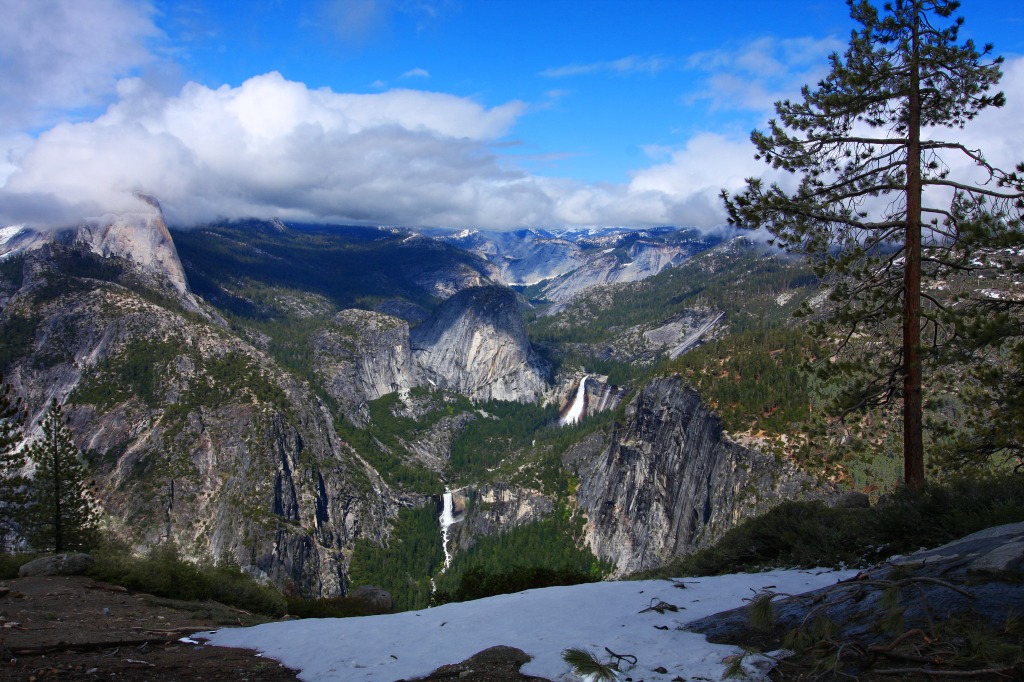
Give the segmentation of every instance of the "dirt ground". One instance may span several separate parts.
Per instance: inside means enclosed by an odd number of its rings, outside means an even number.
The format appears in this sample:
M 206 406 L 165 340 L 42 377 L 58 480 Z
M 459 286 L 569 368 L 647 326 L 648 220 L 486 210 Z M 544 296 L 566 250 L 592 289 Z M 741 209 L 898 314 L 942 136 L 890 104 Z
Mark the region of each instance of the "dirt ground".
M 183 602 L 135 594 L 82 577 L 39 577 L 0 581 L 0 680 L 140 681 L 145 680 L 247 680 L 255 682 L 295 681 L 295 672 L 250 651 L 206 646 L 179 641 L 187 635 L 220 627 L 254 625 L 265 619 L 212 602 Z
M 180 640 L 189 635 L 223 627 L 256 625 L 268 619 L 213 602 L 186 602 L 133 593 L 83 577 L 39 577 L 0 581 L 0 681 L 13 680 L 39 682 L 44 680 L 79 681 L 115 680 L 120 682 L 179 681 L 183 682 L 233 680 L 257 682 L 297 681 L 296 672 L 246 650 L 207 646 Z M 465 661 L 442 667 L 421 682 L 439 682 L 457 679 L 461 682 L 545 682 L 519 673 L 519 668 L 529 657 L 510 647 L 493 647 Z

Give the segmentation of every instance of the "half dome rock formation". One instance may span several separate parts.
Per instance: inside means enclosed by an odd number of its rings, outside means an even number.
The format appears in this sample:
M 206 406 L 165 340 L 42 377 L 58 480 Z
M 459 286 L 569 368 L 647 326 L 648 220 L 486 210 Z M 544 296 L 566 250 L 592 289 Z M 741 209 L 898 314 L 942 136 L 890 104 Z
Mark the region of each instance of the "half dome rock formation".
M 180 294 L 185 294 L 189 289 L 185 274 L 172 239 L 161 214 L 157 212 L 106 215 L 97 219 L 91 219 L 78 229 L 75 241 L 88 245 L 93 252 L 105 257 L 121 257 L 133 262 L 144 272 L 166 278 Z
M 132 270 L 142 276 L 150 285 L 160 289 L 169 287 L 187 308 L 198 313 L 201 309 L 191 292 L 181 260 L 166 224 L 159 203 L 155 198 L 139 194 L 138 198 L 148 205 L 150 209 L 137 212 L 110 214 L 88 219 L 76 227 L 64 229 L 46 230 L 23 225 L 0 228 L 0 258 L 34 251 L 50 244 L 60 244 L 70 247 L 80 246 L 103 258 L 117 258 L 132 265 Z
M 467 289 L 447 299 L 427 322 L 412 330 L 413 355 L 421 367 L 428 382 L 436 387 L 454 390 L 476 400 L 533 401 L 546 389 L 545 373 L 542 360 L 531 349 L 515 292 L 504 287 L 490 286 Z

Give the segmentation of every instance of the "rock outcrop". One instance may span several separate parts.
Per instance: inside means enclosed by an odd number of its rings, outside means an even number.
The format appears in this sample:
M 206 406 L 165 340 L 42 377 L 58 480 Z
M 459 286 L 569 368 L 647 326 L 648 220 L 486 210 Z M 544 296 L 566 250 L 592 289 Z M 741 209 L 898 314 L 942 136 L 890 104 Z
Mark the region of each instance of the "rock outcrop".
M 82 246 L 100 257 L 121 259 L 130 264 L 149 286 L 156 289 L 170 289 L 186 308 L 193 312 L 204 312 L 191 292 L 183 266 L 165 222 L 159 202 L 154 198 L 138 194 L 140 200 L 149 205 L 149 210 L 132 213 L 110 214 L 87 220 L 77 227 L 59 230 L 40 230 L 26 226 L 13 226 L 0 229 L 0 257 L 31 252 L 49 245 Z
M 578 477 L 577 507 L 587 515 L 588 544 L 599 558 L 614 564 L 617 576 L 656 566 L 673 557 L 687 554 L 711 544 L 745 516 L 763 512 L 781 500 L 799 497 L 812 482 L 792 467 L 769 456 L 737 445 L 725 437 L 719 420 L 701 403 L 698 393 L 687 387 L 679 376 L 652 379 L 626 408 L 625 422 L 606 439 L 596 434 L 568 450 L 564 461 Z
M 754 640 L 766 648 L 782 647 L 784 637 L 790 632 L 810 643 L 825 639 L 832 650 L 849 651 L 849 656 L 834 656 L 835 676 L 854 677 L 870 673 L 874 664 L 887 669 L 890 676 L 920 672 L 924 663 L 929 677 L 969 677 L 977 679 L 1022 679 L 1024 669 L 1019 656 L 1019 648 L 998 643 L 998 638 L 1012 632 L 1024 607 L 1024 522 L 985 529 L 937 548 L 893 558 L 830 587 L 798 596 L 772 595 L 773 625 L 768 632 L 753 628 L 749 606 L 717 614 L 690 623 L 686 628 L 706 635 L 711 642 L 744 645 Z M 978 670 L 978 660 L 988 657 L 1004 659 L 1000 666 L 986 660 L 987 670 Z M 992 642 L 991 647 L 979 647 L 976 642 Z M 901 664 L 913 669 L 899 670 Z
M 359 407 L 367 401 L 379 398 L 387 394 L 408 389 L 419 383 L 419 372 L 413 360 L 410 343 L 408 322 L 382 313 L 353 309 L 340 311 L 327 327 L 316 333 L 312 340 L 315 352 L 315 369 L 329 393 L 341 404 L 347 415 L 358 423 L 364 423 L 359 414 Z
M 445 301 L 428 321 L 413 330 L 411 336 L 414 356 L 430 385 L 459 392 L 475 400 L 533 401 L 544 391 L 546 384 L 543 363 L 531 348 L 515 293 L 507 288 L 492 286 L 472 288 L 462 291 Z
M 559 421 L 564 424 L 569 422 L 576 423 L 601 412 L 615 409 L 621 402 L 627 391 L 625 387 L 609 384 L 607 376 L 577 373 L 571 377 L 563 377 L 559 382 L 554 398 L 559 404 Z M 583 395 L 579 395 L 582 386 Z
M 449 531 L 450 542 L 460 552 L 470 548 L 480 537 L 500 533 L 521 525 L 541 520 L 551 514 L 556 502 L 550 497 L 538 491 L 511 486 L 501 483 L 480 486 L 471 486 L 453 491 L 453 505 L 454 517 L 457 522 Z
M 575 270 L 555 279 L 543 288 L 544 298 L 557 303 L 563 303 L 589 288 L 601 285 L 638 281 L 657 274 L 666 268 L 677 265 L 687 259 L 692 253 L 692 249 L 686 246 L 643 242 L 638 241 L 630 246 L 625 255 L 611 253 L 594 258 Z M 552 310 L 559 310 L 561 306 L 554 306 Z
M 70 257 L 61 250 L 80 248 L 51 244 L 25 255 L 23 283 L 6 302 L 1 322 L 30 318 L 33 332 L 12 354 L 4 376 L 26 403 L 29 435 L 52 398 L 65 404 L 64 415 L 96 478 L 98 498 L 113 531 L 141 551 L 172 538 L 186 556 L 197 558 L 235 557 L 243 567 L 306 596 L 333 596 L 345 592 L 347 563 L 356 538 L 382 539 L 399 503 L 374 470 L 335 436 L 331 417 L 308 387 L 287 374 L 260 351 L 211 322 L 163 306 L 119 284 L 61 273 L 54 260 Z

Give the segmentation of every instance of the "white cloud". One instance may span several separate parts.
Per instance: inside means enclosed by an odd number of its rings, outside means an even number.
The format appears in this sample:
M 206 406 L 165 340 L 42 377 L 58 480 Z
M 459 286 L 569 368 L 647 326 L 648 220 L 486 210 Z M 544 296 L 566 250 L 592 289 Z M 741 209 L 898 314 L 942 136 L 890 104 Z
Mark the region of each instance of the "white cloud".
M 642 73 L 653 74 L 665 69 L 672 63 L 668 60 L 658 57 L 639 57 L 634 55 L 611 61 L 603 61 L 581 64 L 572 64 L 559 67 L 553 67 L 543 70 L 540 75 L 546 77 L 555 78 L 602 73 L 610 73 L 625 74 Z
M 683 96 L 684 101 L 689 103 L 708 101 L 713 110 L 734 109 L 747 109 L 769 112 L 775 101 L 797 95 L 802 84 L 817 82 L 828 70 L 828 63 L 825 57 L 832 52 L 842 52 L 845 48 L 845 43 L 835 38 L 814 39 L 810 38 L 782 39 L 765 37 L 734 48 L 697 53 L 687 60 L 686 68 L 708 74 L 693 90 Z
M 417 67 L 403 73 L 402 76 L 405 78 L 430 78 L 430 73 L 426 70 L 422 68 Z
M 59 124 L 33 140 L 24 136 L 0 139 L 13 153 L 0 160 L 0 173 L 10 173 L 0 191 L 0 223 L 70 223 L 101 212 L 137 208 L 136 190 L 159 197 L 173 223 L 185 224 L 225 217 L 256 217 L 328 222 L 498 228 L 606 224 L 633 225 L 680 224 L 710 228 L 725 222 L 719 191 L 739 192 L 748 176 L 781 177 L 753 158 L 754 150 L 746 135 L 698 134 L 679 147 L 650 147 L 651 165 L 634 171 L 628 184 L 589 184 L 530 175 L 497 153 L 519 120 L 530 111 L 521 101 L 488 108 L 470 99 L 440 93 L 401 89 L 359 95 L 312 89 L 271 72 L 234 87 L 209 88 L 192 82 L 170 98 L 151 90 L 140 79 L 125 79 L 118 85 L 117 102 L 95 121 Z M 983 150 L 994 163 L 1008 169 L 1024 158 L 1024 57 L 1006 62 L 1003 84 L 1009 104 L 1004 109 L 988 111 L 965 130 L 951 135 Z
M 161 35 L 151 19 L 154 11 L 149 3 L 122 0 L 0 0 L 0 73 L 0 101 L 5 103 L 0 109 L 0 131 L 52 123 L 64 111 L 100 104 L 115 91 L 116 80 L 155 60 L 146 43 Z
M 526 107 L 518 101 L 488 108 L 470 100 L 444 94 L 397 89 L 374 95 L 338 94 L 326 89 L 313 90 L 272 73 L 250 79 L 238 87 L 213 89 L 190 82 L 176 97 L 161 97 L 135 78 L 121 82 L 118 102 L 94 122 L 59 125 L 41 135 L 24 154 L 0 196 L 0 218 L 25 220 L 10 207 L 24 209 L 30 197 L 51 194 L 69 209 L 67 220 L 81 219 L 73 213 L 85 202 L 120 211 L 135 204 L 132 193 L 139 190 L 159 197 L 172 218 L 187 222 L 249 215 L 349 221 L 433 224 L 447 220 L 524 220 L 535 211 L 515 208 L 523 194 L 523 176 L 503 169 L 486 146 L 508 131 Z

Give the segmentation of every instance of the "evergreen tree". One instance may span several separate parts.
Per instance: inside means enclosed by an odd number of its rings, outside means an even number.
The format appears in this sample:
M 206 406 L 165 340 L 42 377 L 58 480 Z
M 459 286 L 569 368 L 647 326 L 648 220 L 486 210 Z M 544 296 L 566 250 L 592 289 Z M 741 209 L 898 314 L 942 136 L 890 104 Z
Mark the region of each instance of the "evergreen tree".
M 820 334 L 834 341 L 832 361 L 820 364 L 822 377 L 845 385 L 835 406 L 842 417 L 874 407 L 902 403 L 905 484 L 916 488 L 924 482 L 922 384 L 923 362 L 958 336 L 962 327 L 951 299 L 936 295 L 937 287 L 921 285 L 976 267 L 973 252 L 1017 228 L 1024 191 L 1021 176 L 994 168 L 979 150 L 939 138 L 931 129 L 961 129 L 987 107 L 1003 105 L 1004 94 L 988 94 L 1001 77 L 1000 58 L 990 59 L 991 45 L 978 50 L 971 41 L 958 42 L 962 18 L 951 19 L 960 4 L 952 0 L 893 0 L 880 11 L 868 1 L 848 0 L 852 18 L 859 24 L 844 55 L 831 54 L 831 73 L 813 90 L 803 87 L 801 100 L 776 102 L 777 120 L 770 121 L 770 130 L 751 134 L 760 159 L 801 178 L 794 192 L 750 178 L 746 190 L 733 198 L 723 192 L 731 223 L 750 228 L 766 227 L 784 249 L 811 255 L 819 275 L 832 287 L 832 311 Z M 855 361 L 839 361 L 852 344 L 874 336 L 867 353 Z M 971 170 L 956 177 L 951 169 L 967 166 Z
M 96 541 L 98 530 L 98 519 L 80 452 L 72 439 L 70 431 L 64 423 L 60 406 L 54 400 L 41 424 L 42 437 L 30 446 L 28 453 L 36 468 L 31 491 L 29 540 L 36 549 L 59 552 L 87 549 Z
M 20 522 L 26 501 L 26 491 L 27 481 L 20 473 L 25 464 L 25 458 L 17 448 L 21 438 L 21 400 L 12 398 L 10 386 L 3 382 L 3 378 L 0 374 L 0 546 L 11 540 L 20 528 Z

